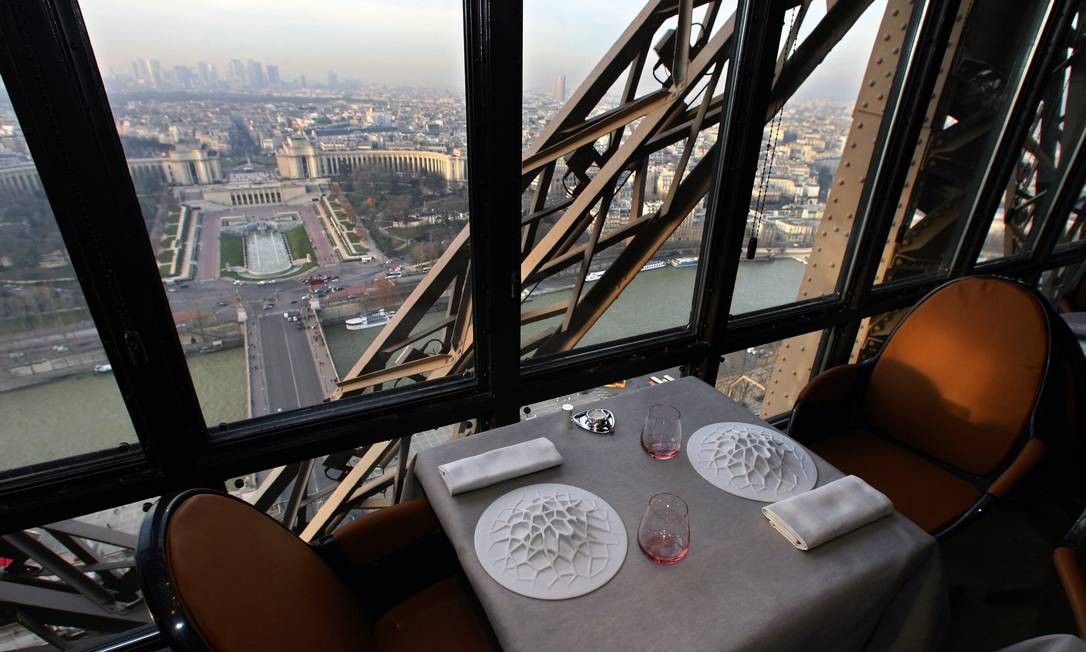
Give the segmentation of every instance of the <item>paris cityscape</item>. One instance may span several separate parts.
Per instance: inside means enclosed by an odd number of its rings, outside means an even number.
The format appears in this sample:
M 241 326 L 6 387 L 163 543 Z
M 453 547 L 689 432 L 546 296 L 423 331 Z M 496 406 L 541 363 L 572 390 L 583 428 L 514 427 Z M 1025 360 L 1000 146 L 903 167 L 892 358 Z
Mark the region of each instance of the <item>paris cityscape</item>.
M 203 62 L 169 66 L 139 58 L 126 70 L 105 73 L 116 124 L 179 332 L 209 424 L 317 404 L 333 391 L 338 377 L 351 366 L 418 281 L 467 223 L 466 131 L 463 93 L 437 89 L 367 84 L 329 72 L 324 79 L 283 79 L 276 65 L 236 59 L 221 67 Z M 14 390 L 104 369 L 107 362 L 65 261 L 65 254 L 12 111 L 0 108 L 0 188 L 16 199 L 3 209 L 4 228 L 25 230 L 29 238 L 5 238 L 0 258 L 5 279 L 0 302 L 5 329 L 3 390 Z M 793 301 L 851 119 L 851 106 L 844 102 L 811 100 L 788 103 L 776 134 L 767 127 L 765 142 L 775 139 L 771 174 L 764 182 L 758 273 L 750 276 L 754 297 L 739 312 Z M 692 292 L 693 273 L 672 263 L 640 299 L 672 302 L 661 321 L 640 314 L 618 315 L 587 337 L 587 344 L 685 323 Z M 567 98 L 565 78 L 558 76 L 551 90 L 524 93 L 523 139 L 526 150 Z M 705 208 L 702 200 L 658 253 L 661 263 L 696 260 Z M 681 150 L 677 145 L 654 157 L 648 169 L 645 212 L 657 209 L 667 194 Z M 633 183 L 617 191 L 604 232 L 622 227 L 630 217 Z M 562 291 L 573 279 L 562 277 L 535 293 Z M 693 157 L 704 156 L 715 134 L 703 133 Z M 245 234 L 258 225 L 273 235 L 262 240 Z M 369 323 L 350 333 L 343 324 L 360 317 Z M 250 397 L 236 395 L 244 371 Z M 564 174 L 561 162 L 552 181 L 560 189 Z M 204 368 L 216 356 L 232 360 Z

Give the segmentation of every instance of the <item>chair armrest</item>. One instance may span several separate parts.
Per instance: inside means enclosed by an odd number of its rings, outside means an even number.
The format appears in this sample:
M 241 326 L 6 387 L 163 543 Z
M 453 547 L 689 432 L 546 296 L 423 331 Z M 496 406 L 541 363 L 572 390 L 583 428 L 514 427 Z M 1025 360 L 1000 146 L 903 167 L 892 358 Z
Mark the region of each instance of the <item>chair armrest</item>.
M 1053 559 L 1057 574 L 1075 619 L 1076 625 L 1080 636 L 1086 637 L 1086 581 L 1083 576 L 1076 552 L 1070 548 L 1060 547 L 1053 552 Z
M 855 408 L 866 387 L 870 374 L 871 364 L 845 364 L 831 368 L 811 380 L 800 392 L 795 403 L 789 425 L 789 435 L 799 440 L 813 441 L 848 424 L 855 415 Z
M 352 567 L 359 568 L 376 563 L 403 549 L 442 533 L 442 529 L 436 516 L 425 500 L 412 500 L 373 512 L 335 530 L 331 536 L 334 545 Z

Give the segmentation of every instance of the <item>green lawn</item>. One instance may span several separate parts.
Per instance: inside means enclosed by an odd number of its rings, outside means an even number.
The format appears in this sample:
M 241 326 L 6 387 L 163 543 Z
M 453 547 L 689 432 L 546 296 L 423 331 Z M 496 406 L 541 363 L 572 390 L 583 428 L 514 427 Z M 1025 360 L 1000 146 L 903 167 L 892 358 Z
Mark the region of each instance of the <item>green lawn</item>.
M 160 263 L 171 263 L 174 259 L 174 250 L 164 250 L 158 254 L 157 259 Z
M 228 233 L 222 233 L 220 236 L 220 264 L 221 268 L 225 268 L 244 265 L 244 251 L 243 238 L 239 235 Z
M 315 252 L 311 243 L 305 231 L 304 227 L 300 226 L 285 232 L 292 257 L 296 260 L 304 258 L 308 255 L 312 261 L 316 260 Z

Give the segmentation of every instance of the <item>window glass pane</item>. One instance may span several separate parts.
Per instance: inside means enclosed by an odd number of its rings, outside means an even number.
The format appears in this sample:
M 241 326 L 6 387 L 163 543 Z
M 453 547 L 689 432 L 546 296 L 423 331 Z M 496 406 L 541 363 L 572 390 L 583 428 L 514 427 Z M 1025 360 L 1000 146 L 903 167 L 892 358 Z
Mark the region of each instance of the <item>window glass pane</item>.
M 331 454 L 249 474 L 228 480 L 227 485 L 231 493 L 254 505 L 306 540 L 311 542 L 370 511 L 393 505 L 401 494 L 408 473 L 401 464 L 402 447 L 406 446 L 409 461 L 418 452 L 454 438 L 472 433 L 476 422 L 468 421 L 417 433 L 412 436 L 344 450 Z
M 1086 310 L 1086 263 L 1050 269 L 1041 274 L 1038 284 L 1038 290 L 1061 312 L 1082 312 Z
M 978 262 L 1017 255 L 1029 251 L 1036 237 L 1039 225 L 1050 211 L 1054 190 L 1068 168 L 1074 143 L 1082 124 L 1082 84 L 1072 83 L 1072 76 L 1081 76 L 1081 71 L 1075 72 L 1074 65 L 1062 65 L 1052 74 L 1042 99 L 1035 112 L 1029 133 L 1005 189 L 1002 200 L 990 226 L 988 236 L 978 257 Z M 1078 50 L 1080 39 L 1069 33 L 1066 45 L 1057 51 L 1057 61 L 1073 62 L 1081 54 Z M 1069 219 L 1061 236 L 1061 242 L 1082 229 L 1079 212 Z M 1081 18 L 1077 18 L 1072 32 L 1083 33 Z
M 806 58 L 828 51 L 821 63 L 795 88 L 779 84 L 774 90 L 773 99 L 784 97 L 784 105 L 765 125 L 745 236 L 731 309 L 738 314 L 834 293 L 873 148 L 910 16 L 909 3 L 878 0 L 861 13 L 841 2 L 827 13 L 827 3 L 810 3 L 805 13 L 800 7 L 787 12 L 779 52 L 786 58 L 782 79 L 789 80 L 788 69 L 802 64 Z M 819 38 L 827 26 L 843 19 L 852 26 L 837 40 Z
M 688 324 L 705 217 L 704 199 L 711 175 L 720 102 L 727 78 L 726 49 L 735 2 L 723 2 L 717 11 L 704 4 L 694 9 L 690 31 L 680 37 L 676 7 L 655 12 L 636 1 L 599 9 L 567 1 L 525 7 L 525 40 L 522 227 L 522 348 L 525 356 L 553 353 Z M 674 55 L 687 41 L 689 56 Z M 643 28 L 626 31 L 634 23 Z
M 850 363 L 857 363 L 868 359 L 879 353 L 885 343 L 902 319 L 911 311 L 911 307 L 884 313 L 862 320 L 860 328 L 850 356 Z
M 811 377 L 812 365 L 826 331 L 816 331 L 811 333 L 730 353 L 722 357 L 716 382 L 716 388 L 752 412 L 764 418 L 770 417 L 791 410 L 796 397 Z
M 451 0 L 409 6 L 372 0 L 341 5 L 281 5 L 273 13 L 260 3 L 205 3 L 184 10 L 130 0 L 86 0 L 81 5 L 177 326 L 208 423 L 226 422 L 318 404 L 322 401 L 465 372 L 471 368 L 470 282 L 467 270 L 464 74 L 460 4 Z
M 966 219 L 993 151 L 1012 95 L 1020 83 L 1024 65 L 1035 39 L 1044 3 L 1028 4 L 1011 11 L 997 3 L 975 3 L 965 21 L 958 21 L 944 60 L 944 74 L 938 79 L 914 161 L 875 282 L 882 283 L 920 275 L 940 274 L 948 269 L 960 241 Z M 1003 228 L 1010 210 L 1012 226 L 1028 237 L 1030 217 L 1019 210 L 1022 198 L 1016 197 L 1002 207 L 1002 221 L 997 220 L 995 230 Z M 1021 183 L 1023 192 L 1033 195 L 1037 190 L 1030 168 L 1036 152 L 1022 157 L 1015 183 Z M 997 235 L 985 245 L 988 257 L 1006 245 L 1006 235 Z
M 0 85 L 0 424 L 0 471 L 138 442 L 76 276 L 5 88 Z
M 135 567 L 135 550 L 139 528 L 145 514 L 154 504 L 154 499 L 119 506 L 58 523 L 7 534 L 0 550 L 0 576 L 7 587 L 33 589 L 32 593 L 15 590 L 4 595 L 5 618 L 0 625 L 0 650 L 35 649 L 93 649 L 120 632 L 146 626 L 150 621 L 141 593 Z M 11 616 L 17 609 L 25 615 L 17 618 Z
M 1060 235 L 1058 246 L 1063 245 L 1082 240 L 1086 237 L 1086 186 L 1080 190 L 1078 199 L 1067 217 Z

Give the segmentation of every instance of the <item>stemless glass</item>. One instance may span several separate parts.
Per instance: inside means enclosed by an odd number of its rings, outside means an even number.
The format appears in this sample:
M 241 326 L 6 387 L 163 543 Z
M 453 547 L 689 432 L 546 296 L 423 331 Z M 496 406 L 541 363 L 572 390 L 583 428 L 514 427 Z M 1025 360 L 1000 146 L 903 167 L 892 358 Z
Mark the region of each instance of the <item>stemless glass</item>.
M 641 444 L 646 453 L 655 459 L 660 459 L 664 460 L 673 458 L 680 452 L 682 440 L 680 413 L 675 407 L 668 405 L 656 405 L 651 407 L 645 420 L 641 435 Z
M 677 495 L 666 493 L 658 493 L 651 498 L 638 530 L 638 540 L 640 548 L 649 559 L 658 564 L 668 565 L 677 563 L 688 555 L 690 544 L 689 510 L 686 503 Z

